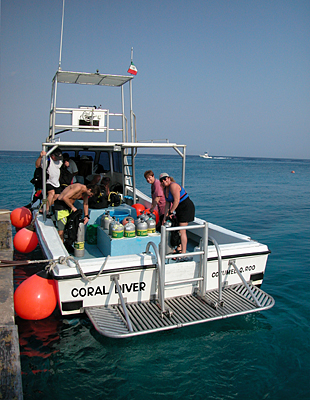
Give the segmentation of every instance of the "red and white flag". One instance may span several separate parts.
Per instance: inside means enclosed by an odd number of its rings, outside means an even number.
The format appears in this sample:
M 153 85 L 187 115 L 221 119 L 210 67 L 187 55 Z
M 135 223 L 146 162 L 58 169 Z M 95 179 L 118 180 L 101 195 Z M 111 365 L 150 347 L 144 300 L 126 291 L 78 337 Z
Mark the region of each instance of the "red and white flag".
M 135 65 L 134 66 L 133 62 L 131 62 L 130 66 L 127 72 L 133 75 L 137 75 L 137 69 Z

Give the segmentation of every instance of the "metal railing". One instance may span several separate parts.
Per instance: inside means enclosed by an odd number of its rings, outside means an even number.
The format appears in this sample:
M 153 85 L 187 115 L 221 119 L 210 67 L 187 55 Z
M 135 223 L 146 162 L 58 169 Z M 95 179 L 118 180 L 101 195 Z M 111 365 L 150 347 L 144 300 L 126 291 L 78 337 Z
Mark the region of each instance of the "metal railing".
M 151 245 L 154 249 L 157 260 L 158 270 L 159 303 L 163 314 L 170 311 L 165 309 L 165 288 L 168 287 L 181 285 L 195 282 L 199 284 L 199 289 L 198 293 L 200 296 L 205 298 L 209 305 L 216 309 L 219 306 L 223 307 L 224 303 L 222 297 L 222 257 L 220 247 L 216 240 L 212 236 L 208 236 L 208 223 L 206 222 L 201 225 L 194 225 L 171 227 L 161 226 L 161 233 L 160 252 L 154 243 L 150 241 L 147 245 L 146 250 L 147 254 Z M 165 270 L 166 260 L 168 260 L 176 257 L 176 254 L 166 254 L 166 252 L 168 237 L 167 232 L 185 230 L 195 230 L 197 229 L 203 229 L 200 244 L 200 250 L 192 252 L 178 254 L 178 257 L 200 256 L 200 267 L 199 276 L 197 277 L 167 282 L 165 280 Z M 208 244 L 208 239 L 214 244 L 218 258 L 218 302 L 206 299 L 207 269 Z M 260 303 L 237 267 L 235 261 L 230 260 L 229 265 L 234 267 L 241 281 L 248 291 L 257 306 L 261 307 Z
M 121 113 L 111 113 L 108 109 L 86 108 L 61 108 L 57 107 L 57 108 L 51 110 L 51 119 L 49 133 L 49 137 L 53 137 L 53 136 L 63 132 L 71 130 L 76 131 L 97 132 L 106 133 L 106 141 L 109 142 L 110 140 L 110 132 L 121 132 L 123 141 L 128 140 L 128 122 L 126 117 Z M 87 112 L 91 114 L 89 118 L 89 125 L 81 125 L 72 123 L 73 115 L 78 113 L 83 114 L 83 112 Z M 112 128 L 110 125 L 110 117 L 117 117 L 125 122 L 121 128 Z M 71 118 L 71 123 L 60 123 L 56 122 L 56 115 L 66 115 Z M 105 121 L 104 124 L 100 124 L 99 120 L 102 118 Z M 96 113 L 100 118 L 96 120 Z M 96 121 L 98 121 L 98 125 L 93 124 Z M 58 132 L 54 132 L 57 128 Z
M 239 277 L 244 285 L 245 286 L 252 297 L 254 301 L 258 307 L 262 307 L 261 303 L 260 303 L 255 295 L 251 289 L 241 273 L 238 268 L 234 260 L 230 260 L 228 264 L 233 266 Z
M 164 302 L 165 296 L 165 287 L 174 286 L 197 282 L 199 283 L 199 296 L 205 296 L 206 292 L 207 261 L 208 237 L 208 223 L 206 222 L 201 225 L 192 225 L 173 227 L 168 227 L 162 226 L 161 229 L 160 258 L 160 263 L 158 263 L 158 267 L 159 283 L 161 296 L 159 299 L 160 306 L 163 314 L 170 311 L 166 310 Z M 165 264 L 166 260 L 177 256 L 174 254 L 166 254 L 166 249 L 168 237 L 167 232 L 185 230 L 195 230 L 197 229 L 202 229 L 202 249 L 198 251 L 178 254 L 178 257 L 187 257 L 200 255 L 200 267 L 199 276 L 195 278 L 184 279 L 165 283 Z
M 126 306 L 125 300 L 122 293 L 118 280 L 119 280 L 119 275 L 111 275 L 110 279 L 114 282 L 117 290 L 123 311 L 125 316 L 126 322 L 129 332 L 133 332 L 132 324 L 131 323 Z

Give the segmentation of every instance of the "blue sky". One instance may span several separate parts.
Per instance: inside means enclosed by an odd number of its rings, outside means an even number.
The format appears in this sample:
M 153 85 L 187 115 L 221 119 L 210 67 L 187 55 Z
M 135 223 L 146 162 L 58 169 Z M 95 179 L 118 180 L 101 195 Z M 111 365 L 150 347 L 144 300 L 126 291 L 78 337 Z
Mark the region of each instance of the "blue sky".
M 138 69 L 133 85 L 134 111 L 137 117 L 138 140 L 165 138 L 186 145 L 188 154 L 200 154 L 206 150 L 212 155 L 293 158 L 310 158 L 310 2 L 306 0 L 192 0 L 138 1 L 66 0 L 62 63 L 62 70 L 126 74 L 130 61 L 130 50 L 134 46 L 134 62 Z M 1 0 L 1 78 L 0 149 L 5 150 L 39 150 L 47 135 L 51 87 L 51 81 L 58 67 L 62 0 Z M 94 97 L 86 97 L 90 104 L 104 104 L 104 99 L 96 90 Z M 74 96 L 65 105 L 69 107 L 78 107 Z

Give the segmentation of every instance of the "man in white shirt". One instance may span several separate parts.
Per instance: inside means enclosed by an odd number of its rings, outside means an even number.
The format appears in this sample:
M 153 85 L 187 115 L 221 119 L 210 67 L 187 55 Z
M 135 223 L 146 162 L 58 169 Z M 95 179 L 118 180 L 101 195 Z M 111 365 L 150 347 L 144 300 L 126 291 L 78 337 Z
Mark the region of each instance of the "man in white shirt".
M 48 201 L 46 207 L 47 213 L 50 207 L 58 197 L 61 192 L 61 189 L 59 181 L 60 171 L 63 162 L 63 158 L 61 150 L 57 147 L 51 154 L 49 162 L 47 169 L 47 173 L 48 175 L 46 183 L 47 199 Z M 42 162 L 42 158 L 46 155 L 46 151 L 41 151 L 40 155 L 36 161 L 36 168 L 43 168 Z

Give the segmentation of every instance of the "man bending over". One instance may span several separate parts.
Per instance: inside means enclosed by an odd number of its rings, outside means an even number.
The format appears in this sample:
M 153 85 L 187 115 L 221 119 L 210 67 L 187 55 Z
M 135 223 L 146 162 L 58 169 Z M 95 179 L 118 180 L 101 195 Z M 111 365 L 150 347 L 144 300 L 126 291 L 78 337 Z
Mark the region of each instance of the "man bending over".
M 55 207 L 58 231 L 63 242 L 64 238 L 64 228 L 67 222 L 67 218 L 70 213 L 77 210 L 75 206 L 74 207 L 75 200 L 83 199 L 84 217 L 84 225 L 88 222 L 89 218 L 88 211 L 88 197 L 99 194 L 100 188 L 94 185 L 84 185 L 79 183 L 75 183 L 66 187 L 60 194 L 57 200 L 55 201 L 54 206 Z

